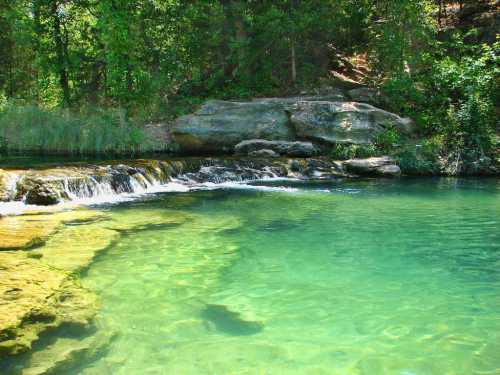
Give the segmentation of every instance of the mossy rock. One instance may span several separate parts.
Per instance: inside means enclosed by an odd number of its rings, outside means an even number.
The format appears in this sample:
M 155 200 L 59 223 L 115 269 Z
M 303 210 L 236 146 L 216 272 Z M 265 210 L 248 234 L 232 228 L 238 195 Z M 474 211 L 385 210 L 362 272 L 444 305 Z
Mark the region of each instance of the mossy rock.
M 63 229 L 52 236 L 46 241 L 45 245 L 31 253 L 41 257 L 41 261 L 53 267 L 70 272 L 78 272 L 86 268 L 92 261 L 99 251 L 104 250 L 119 238 L 119 232 L 112 230 L 103 228 L 104 223 L 99 222 L 94 224 L 70 226 Z
M 12 216 L 7 216 L 0 218 L 0 237 L 2 240 L 0 243 L 0 250 L 27 249 L 43 245 L 50 235 L 57 231 L 62 225 L 67 223 L 98 220 L 105 214 L 99 212 L 85 209 L 79 209 L 70 211 L 57 211 L 51 210 L 35 212 L 34 211 L 24 215 Z
M 97 305 L 95 296 L 69 278 L 67 273 L 48 266 L 35 259 L 28 258 L 24 252 L 0 252 L 0 314 L 0 356 L 18 354 L 29 350 L 33 342 L 38 339 L 40 333 L 50 328 L 54 328 L 64 324 L 86 327 L 90 324 L 97 311 Z

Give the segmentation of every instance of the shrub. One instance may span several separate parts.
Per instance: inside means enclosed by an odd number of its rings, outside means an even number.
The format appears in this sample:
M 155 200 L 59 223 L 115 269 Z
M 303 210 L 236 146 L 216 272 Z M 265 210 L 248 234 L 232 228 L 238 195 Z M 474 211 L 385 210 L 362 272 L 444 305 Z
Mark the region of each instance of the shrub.
M 378 155 L 379 153 L 375 145 L 364 145 L 346 144 L 342 144 L 338 143 L 333 145 L 330 151 L 330 156 L 335 159 L 340 160 L 344 160 L 356 158 L 366 158 Z

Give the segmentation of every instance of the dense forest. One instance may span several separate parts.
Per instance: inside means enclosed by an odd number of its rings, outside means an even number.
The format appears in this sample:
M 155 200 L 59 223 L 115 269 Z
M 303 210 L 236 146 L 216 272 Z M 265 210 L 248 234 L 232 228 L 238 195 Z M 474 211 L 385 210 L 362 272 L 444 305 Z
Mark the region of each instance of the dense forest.
M 413 118 L 419 127 L 425 153 L 475 161 L 490 161 L 499 155 L 498 125 L 499 79 L 498 2 L 482 0 L 251 0 L 102 0 L 0 0 L 0 139 L 4 149 L 55 151 L 67 148 L 71 152 L 128 151 L 149 150 L 142 126 L 149 122 L 166 122 L 191 110 L 207 98 L 240 98 L 295 95 L 339 84 L 339 77 L 366 85 L 380 93 L 379 105 L 388 110 Z M 389 133 L 387 144 L 398 143 Z

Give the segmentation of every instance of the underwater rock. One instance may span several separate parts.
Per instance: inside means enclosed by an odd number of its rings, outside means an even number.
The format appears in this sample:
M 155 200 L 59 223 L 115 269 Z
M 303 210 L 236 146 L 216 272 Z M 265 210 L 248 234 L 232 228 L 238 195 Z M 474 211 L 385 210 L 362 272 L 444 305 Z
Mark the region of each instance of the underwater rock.
M 38 261 L 27 257 L 25 253 L 17 252 L 0 252 L 0 296 L 2 303 L 0 303 L 0 357 L 7 355 L 15 355 L 29 350 L 33 342 L 38 339 L 39 334 L 47 329 L 65 325 L 87 327 L 97 312 L 97 307 L 95 296 L 68 278 L 68 274 L 45 265 Z
M 49 211 L 31 212 L 29 214 L 14 216 L 6 216 L 0 218 L 0 250 L 29 249 L 43 244 L 51 234 L 58 230 L 63 224 L 82 222 L 89 222 L 103 218 L 103 213 L 91 210 L 83 209 L 75 209 L 77 210 L 54 212 Z
M 374 175 L 391 177 L 400 175 L 401 171 L 399 167 L 392 158 L 385 156 L 383 157 L 376 157 L 364 159 L 353 159 L 345 161 L 343 164 L 346 170 L 352 173 L 363 175 Z
M 103 223 L 81 226 L 73 226 L 65 228 L 49 238 L 43 247 L 29 253 L 33 256 L 40 256 L 40 260 L 44 263 L 56 268 L 69 272 L 76 273 L 86 268 L 98 253 L 110 246 L 113 242 L 119 238 L 119 232 L 101 227 Z
M 284 156 L 301 157 L 310 157 L 316 155 L 318 152 L 317 148 L 310 142 L 298 142 L 276 141 L 270 141 L 259 139 L 254 139 L 250 140 L 246 140 L 237 144 L 234 151 L 238 154 L 246 154 L 251 156 L 255 156 L 255 152 L 266 150 L 270 150 L 277 154 Z M 265 156 L 264 154 L 259 156 Z
M 46 375 L 64 373 L 71 373 L 80 363 L 87 363 L 97 358 L 102 352 L 106 350 L 113 340 L 118 335 L 107 327 L 98 327 L 98 331 L 84 337 L 57 337 L 54 342 L 40 350 L 34 351 L 23 364 L 22 375 Z
M 242 318 L 240 313 L 229 310 L 227 306 L 221 305 L 207 304 L 201 313 L 203 318 L 213 324 L 218 331 L 231 335 L 239 336 L 256 334 L 260 332 L 264 329 L 263 323 L 256 321 L 249 321 Z

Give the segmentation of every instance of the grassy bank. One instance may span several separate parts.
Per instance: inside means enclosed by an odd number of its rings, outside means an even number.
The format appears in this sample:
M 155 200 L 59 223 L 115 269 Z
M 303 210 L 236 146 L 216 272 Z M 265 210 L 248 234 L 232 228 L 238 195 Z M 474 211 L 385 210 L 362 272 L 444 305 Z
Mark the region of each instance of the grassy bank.
M 158 141 L 150 138 L 144 130 L 143 121 L 129 119 L 121 109 L 103 109 L 93 108 L 81 110 L 77 112 L 64 109 L 56 109 L 50 110 L 31 105 L 18 105 L 8 102 L 0 111 L 0 149 L 4 153 L 23 153 L 53 155 L 134 155 L 157 151 L 161 151 L 163 147 Z

